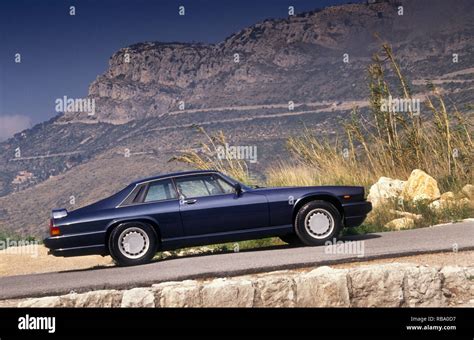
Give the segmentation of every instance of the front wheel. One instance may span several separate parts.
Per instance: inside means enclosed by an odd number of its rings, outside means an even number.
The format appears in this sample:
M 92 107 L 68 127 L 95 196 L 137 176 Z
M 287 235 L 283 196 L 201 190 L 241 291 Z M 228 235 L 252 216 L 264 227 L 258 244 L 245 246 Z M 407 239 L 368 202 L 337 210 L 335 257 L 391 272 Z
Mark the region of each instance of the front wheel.
M 156 235 L 152 227 L 148 224 L 140 222 L 127 222 L 119 225 L 111 231 L 109 242 L 109 248 L 110 254 L 116 263 L 121 266 L 127 266 L 143 264 L 148 262 L 155 256 L 157 249 L 157 240 Z
M 295 231 L 301 241 L 305 244 L 311 246 L 322 245 L 327 241 L 332 239 L 338 237 L 342 227 L 341 215 L 336 207 L 329 202 L 318 200 L 317 200 L 306 203 L 298 212 L 295 219 Z

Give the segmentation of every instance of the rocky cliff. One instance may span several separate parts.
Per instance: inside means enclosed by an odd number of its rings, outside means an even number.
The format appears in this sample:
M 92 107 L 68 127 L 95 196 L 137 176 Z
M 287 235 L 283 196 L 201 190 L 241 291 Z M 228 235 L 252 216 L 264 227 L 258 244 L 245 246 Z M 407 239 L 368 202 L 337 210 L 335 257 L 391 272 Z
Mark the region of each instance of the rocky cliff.
M 153 42 L 141 43 L 121 49 L 111 57 L 108 71 L 91 84 L 88 96 L 96 100 L 97 115 L 69 114 L 63 117 L 61 121 L 96 121 L 123 123 L 136 119 L 159 116 L 184 109 L 207 109 L 266 104 L 280 104 L 289 102 L 304 103 L 325 100 L 351 100 L 365 98 L 365 69 L 373 53 L 383 40 L 394 45 L 397 55 L 418 77 L 431 76 L 438 71 L 448 71 L 452 66 L 447 61 L 456 50 L 461 52 L 468 58 L 472 48 L 473 25 L 469 23 L 468 13 L 473 13 L 473 4 L 468 1 L 455 1 L 452 6 L 445 1 L 418 1 L 385 1 L 372 4 L 353 4 L 331 7 L 321 11 L 315 11 L 279 20 L 267 20 L 242 30 L 215 45 Z M 348 55 L 348 63 L 343 62 L 344 53 Z M 403 6 L 403 14 L 398 6 Z

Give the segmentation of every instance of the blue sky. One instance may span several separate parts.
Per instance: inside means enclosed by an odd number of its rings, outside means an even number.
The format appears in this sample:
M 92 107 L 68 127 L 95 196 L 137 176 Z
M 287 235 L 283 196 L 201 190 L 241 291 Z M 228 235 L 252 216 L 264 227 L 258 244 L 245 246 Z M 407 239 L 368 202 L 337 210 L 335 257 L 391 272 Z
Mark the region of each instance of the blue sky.
M 142 41 L 171 41 L 216 43 L 243 28 L 268 18 L 287 17 L 288 6 L 294 6 L 297 13 L 349 2 L 345 0 L 160 0 L 75 0 L 1 0 L 0 8 L 0 140 L 10 133 L 2 130 L 19 130 L 29 125 L 49 119 L 55 115 L 54 100 L 63 96 L 82 97 L 87 94 L 88 86 L 97 76 L 106 70 L 109 57 L 120 48 Z M 184 17 L 178 15 L 179 5 L 185 5 L 186 13 Z M 68 8 L 73 5 L 76 9 L 76 16 L 70 16 Z M 21 53 L 21 63 L 15 63 L 15 53 Z

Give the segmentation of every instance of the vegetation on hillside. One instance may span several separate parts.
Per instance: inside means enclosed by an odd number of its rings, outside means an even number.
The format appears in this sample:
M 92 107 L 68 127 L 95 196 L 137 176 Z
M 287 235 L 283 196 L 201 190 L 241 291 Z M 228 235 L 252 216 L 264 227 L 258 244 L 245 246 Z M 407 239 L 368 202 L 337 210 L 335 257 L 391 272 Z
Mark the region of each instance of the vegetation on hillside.
M 299 160 L 298 164 L 282 164 L 277 168 L 268 172 L 268 183 L 274 185 L 293 185 L 294 173 L 298 173 L 298 182 L 309 184 L 358 184 L 369 186 L 382 176 L 403 179 L 407 178 L 413 169 L 422 169 L 439 181 L 441 191 L 457 190 L 464 184 L 472 182 L 473 151 L 472 132 L 472 116 L 465 117 L 455 106 L 449 109 L 439 91 L 430 85 L 430 94 L 426 96 L 425 107 L 432 112 L 414 112 L 412 107 L 406 112 L 394 112 L 382 109 L 383 102 L 390 96 L 410 101 L 421 98 L 413 95 L 389 46 L 384 44 L 381 51 L 373 57 L 373 62 L 368 69 L 370 96 L 370 111 L 368 115 L 364 115 L 354 108 L 351 117 L 343 123 L 345 137 L 334 142 L 313 135 L 308 130 L 301 136 L 290 138 L 288 142 L 288 148 Z M 386 80 L 389 76 L 397 80 L 399 88 L 394 91 Z M 315 169 L 310 171 L 303 168 Z

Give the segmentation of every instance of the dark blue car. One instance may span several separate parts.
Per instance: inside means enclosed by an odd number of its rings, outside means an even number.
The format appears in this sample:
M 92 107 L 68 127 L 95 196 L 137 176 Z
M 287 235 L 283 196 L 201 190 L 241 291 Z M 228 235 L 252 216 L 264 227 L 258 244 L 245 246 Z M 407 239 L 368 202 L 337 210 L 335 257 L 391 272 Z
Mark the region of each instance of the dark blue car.
M 69 212 L 64 209 L 53 210 L 50 225 L 50 236 L 43 241 L 52 254 L 58 256 L 73 256 L 94 254 L 109 255 L 120 265 L 134 265 L 149 262 L 158 250 L 168 250 L 192 246 L 277 236 L 289 243 L 298 243 L 311 246 L 320 245 L 338 236 L 343 227 L 355 227 L 361 224 L 371 209 L 371 204 L 365 200 L 363 187 L 339 186 L 264 188 L 250 188 L 216 171 L 193 171 L 158 176 L 134 182 L 119 192 L 105 199 L 85 207 Z

